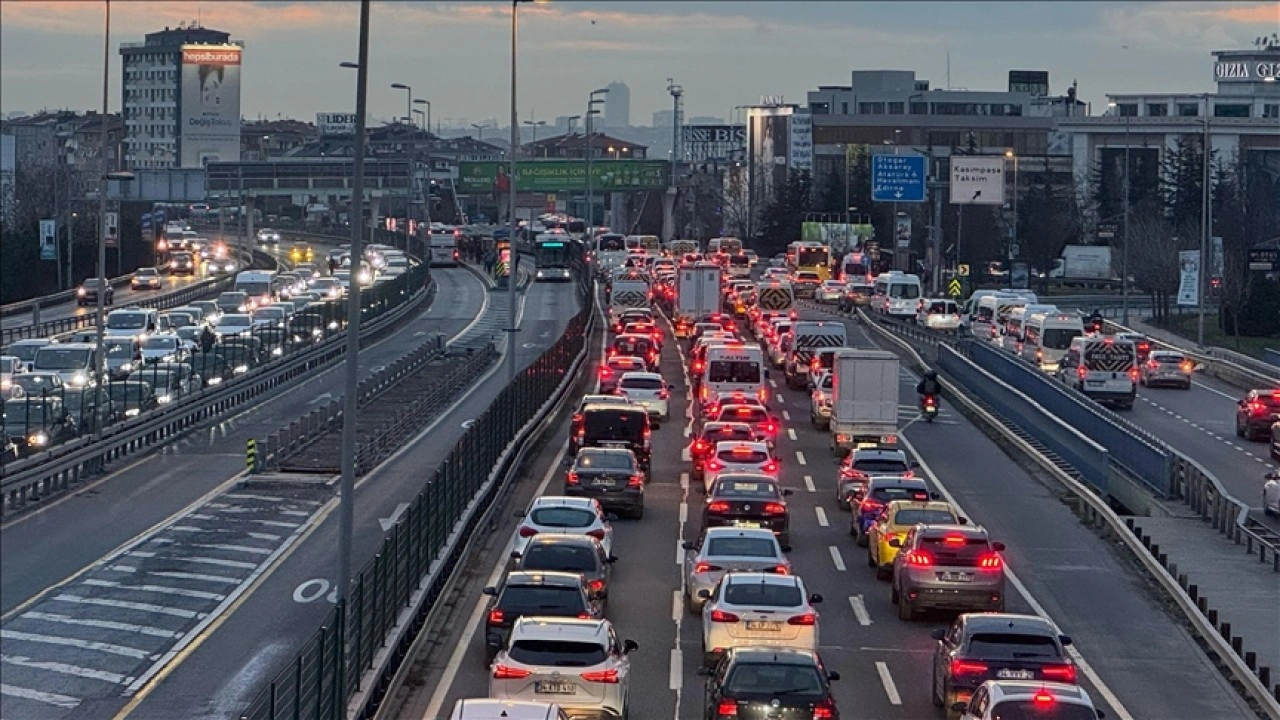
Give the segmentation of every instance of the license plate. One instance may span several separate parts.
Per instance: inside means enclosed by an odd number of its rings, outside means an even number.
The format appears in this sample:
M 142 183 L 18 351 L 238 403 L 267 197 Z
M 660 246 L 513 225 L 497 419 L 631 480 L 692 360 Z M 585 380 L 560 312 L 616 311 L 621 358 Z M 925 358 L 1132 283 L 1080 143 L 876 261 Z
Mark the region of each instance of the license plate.
M 563 682 L 544 682 L 540 681 L 535 683 L 535 692 L 541 694 L 575 694 L 576 690 L 574 684 Z
M 751 528 L 761 528 L 761 523 L 756 521 L 734 520 L 733 525 L 734 527 Z
M 775 632 L 780 631 L 781 624 L 779 622 L 767 621 L 746 621 L 746 629 L 749 631 L 762 631 Z
M 1001 679 L 1034 679 L 1034 671 L 1026 669 L 1002 669 L 997 671 L 996 676 Z
M 938 573 L 939 580 L 953 582 L 970 582 L 973 578 L 973 574 L 969 573 L 947 572 Z
M 1089 387 L 1101 387 L 1105 385 L 1105 381 L 1095 381 L 1091 380 L 1086 382 Z
M 594 485 L 604 487 L 614 487 L 617 483 L 616 479 L 609 477 L 599 477 L 594 480 Z

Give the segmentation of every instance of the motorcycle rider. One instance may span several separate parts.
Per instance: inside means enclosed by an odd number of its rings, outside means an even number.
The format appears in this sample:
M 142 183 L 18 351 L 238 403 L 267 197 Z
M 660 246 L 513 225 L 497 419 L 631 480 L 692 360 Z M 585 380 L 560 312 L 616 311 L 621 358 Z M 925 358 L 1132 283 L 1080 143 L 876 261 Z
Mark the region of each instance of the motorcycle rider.
M 930 369 L 925 372 L 923 377 L 916 387 L 916 391 L 920 397 L 920 405 L 922 410 L 924 406 L 925 398 L 932 396 L 936 399 L 940 396 L 941 390 L 941 385 L 938 379 L 936 371 Z

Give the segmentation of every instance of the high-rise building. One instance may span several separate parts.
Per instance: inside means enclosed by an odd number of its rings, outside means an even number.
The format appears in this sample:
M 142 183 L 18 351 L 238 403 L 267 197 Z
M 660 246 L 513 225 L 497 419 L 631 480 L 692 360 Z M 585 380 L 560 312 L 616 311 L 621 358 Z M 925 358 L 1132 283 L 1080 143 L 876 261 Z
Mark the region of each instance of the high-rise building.
M 234 161 L 240 159 L 240 70 L 242 43 L 231 41 L 228 33 L 201 27 L 181 26 L 147 34 L 141 43 L 122 43 L 122 109 L 125 122 L 125 160 L 129 169 L 161 169 L 179 167 L 201 167 L 208 161 Z
M 612 128 L 624 128 L 630 126 L 630 93 L 629 88 L 625 83 L 614 81 L 607 86 L 608 92 L 606 97 L 605 116 L 605 127 Z
M 674 118 L 674 110 L 660 110 L 652 114 L 651 126 L 655 128 L 671 128 Z

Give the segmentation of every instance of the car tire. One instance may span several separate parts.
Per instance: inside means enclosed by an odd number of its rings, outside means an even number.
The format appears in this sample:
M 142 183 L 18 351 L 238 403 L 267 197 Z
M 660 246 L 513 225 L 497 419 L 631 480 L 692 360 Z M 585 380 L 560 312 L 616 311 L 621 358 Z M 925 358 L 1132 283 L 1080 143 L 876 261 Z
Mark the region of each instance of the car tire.
M 936 671 L 934 669 L 931 679 L 930 692 L 932 704 L 936 707 L 943 707 L 943 698 L 939 691 L 939 683 L 937 682 Z
M 907 622 L 913 621 L 915 617 L 915 612 L 911 605 L 910 600 L 904 595 L 900 595 L 898 605 L 898 616 L 900 620 Z
M 877 580 L 886 581 L 892 579 L 892 566 L 887 566 L 879 565 L 875 568 L 875 572 Z
M 900 604 L 900 598 L 899 594 L 896 585 L 891 585 L 891 604 L 896 605 Z
M 879 564 L 877 560 L 873 555 L 869 548 L 867 555 L 867 561 L 868 567 L 873 568 L 877 568 Z
M 1237 418 L 1235 431 L 1237 437 L 1245 438 L 1246 434 L 1245 430 L 1242 424 L 1241 424 Z
M 639 520 L 644 517 L 644 508 L 643 504 L 642 504 L 630 512 L 629 517 L 632 519 Z
M 867 548 L 869 544 L 868 542 L 868 538 L 866 533 L 858 532 L 856 535 L 855 544 L 859 547 Z

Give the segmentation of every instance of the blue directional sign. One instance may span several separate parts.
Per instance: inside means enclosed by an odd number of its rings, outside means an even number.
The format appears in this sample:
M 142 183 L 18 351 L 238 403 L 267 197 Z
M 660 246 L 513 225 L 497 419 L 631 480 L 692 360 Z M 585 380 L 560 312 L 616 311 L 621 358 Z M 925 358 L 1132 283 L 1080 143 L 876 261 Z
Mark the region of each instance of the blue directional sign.
M 872 158 L 871 178 L 872 192 L 872 200 L 878 202 L 925 202 L 926 169 L 924 156 L 916 155 L 874 154 Z

